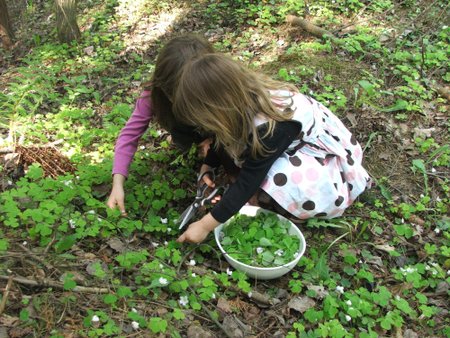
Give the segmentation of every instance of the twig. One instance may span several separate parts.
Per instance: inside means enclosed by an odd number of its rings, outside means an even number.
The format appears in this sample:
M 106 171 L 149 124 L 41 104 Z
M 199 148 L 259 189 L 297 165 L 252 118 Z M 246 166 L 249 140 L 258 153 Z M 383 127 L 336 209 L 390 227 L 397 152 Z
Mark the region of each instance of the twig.
M 302 19 L 293 15 L 287 15 L 286 20 L 286 22 L 290 23 L 292 25 L 297 26 L 314 36 L 320 38 L 322 38 L 327 37 L 333 39 L 331 40 L 336 40 L 336 37 L 329 31 L 315 25 L 308 21 L 304 19 Z
M 1 303 L 0 304 L 0 316 L 1 316 L 4 310 L 9 296 L 10 290 L 13 281 L 13 277 L 12 275 L 8 277 L 8 281 L 6 286 L 4 292 Z
M 42 287 L 52 287 L 57 289 L 64 290 L 63 284 L 47 279 L 43 279 L 39 281 L 25 278 L 23 277 L 13 277 L 12 280 L 16 282 L 24 285 Z M 78 286 L 74 286 L 76 287 L 70 290 L 74 292 L 87 293 L 100 293 L 102 294 L 111 292 L 106 288 L 94 287 Z M 10 276 L 0 275 L 0 280 L 9 280 Z
M 269 297 L 255 290 L 252 290 L 251 293 L 245 293 L 241 290 L 233 286 L 229 286 L 228 288 L 232 290 L 234 292 L 240 293 L 253 300 L 254 302 L 265 305 L 270 306 L 274 304 L 273 300 Z M 200 267 L 195 266 L 191 268 L 193 272 L 201 276 L 208 274 L 208 270 L 205 269 Z M 210 276 L 217 280 L 219 280 L 213 276 Z M 248 295 L 251 294 L 251 296 Z
M 42 264 L 49 270 L 53 270 L 59 274 L 62 273 L 57 269 L 59 268 L 54 267 L 52 264 L 47 262 L 43 259 L 36 255 L 30 250 L 28 248 L 21 244 L 18 244 L 18 245 L 22 250 L 26 252 L 29 257 L 38 262 Z

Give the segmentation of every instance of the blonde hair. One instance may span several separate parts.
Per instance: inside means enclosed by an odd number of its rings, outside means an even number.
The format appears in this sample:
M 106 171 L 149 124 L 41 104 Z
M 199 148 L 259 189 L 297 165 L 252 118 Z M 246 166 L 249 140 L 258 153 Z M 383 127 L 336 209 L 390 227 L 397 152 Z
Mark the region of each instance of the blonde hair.
M 284 89 L 294 92 L 298 91 L 295 87 L 270 79 L 262 74 L 258 74 L 245 68 L 227 56 L 218 54 L 205 54 L 186 63 L 180 76 L 175 96 L 173 107 L 177 120 L 196 127 L 204 131 L 213 133 L 216 137 L 216 146 L 221 144 L 233 159 L 239 159 L 248 148 L 252 157 L 269 153 L 264 147 L 258 134 L 255 119 L 258 115 L 266 119 L 268 123 L 267 131 L 261 138 L 272 135 L 276 122 L 289 120 L 292 116 L 292 99 L 275 92 L 269 92 Z

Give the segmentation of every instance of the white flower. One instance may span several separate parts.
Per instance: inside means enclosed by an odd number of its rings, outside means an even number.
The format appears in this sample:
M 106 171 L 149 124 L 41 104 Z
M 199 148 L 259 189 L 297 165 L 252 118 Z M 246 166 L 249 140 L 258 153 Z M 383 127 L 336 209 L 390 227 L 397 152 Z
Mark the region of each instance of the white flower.
M 231 276 L 233 271 L 229 268 L 228 267 L 226 271 L 227 275 Z
M 215 293 L 212 293 L 211 297 L 212 299 L 216 299 L 216 297 Z
M 342 286 L 336 286 L 336 287 L 335 291 L 342 294 L 344 293 L 344 287 Z
M 256 250 L 257 254 L 260 254 L 265 250 L 261 247 L 257 247 Z
M 22 245 L 25 246 L 28 244 L 27 241 L 23 241 Z
M 91 321 L 95 323 L 100 321 L 100 319 L 97 315 L 93 315 Z
M 251 298 L 252 296 L 252 292 L 248 292 L 248 297 Z
M 191 274 L 192 277 L 196 277 L 196 274 L 194 273 Z
M 135 321 L 134 320 L 131 324 L 132 328 L 135 330 L 139 329 L 139 323 Z
M 426 269 L 427 271 L 431 269 L 432 268 L 428 265 L 426 265 L 425 267 L 425 271 Z
M 10 180 L 8 180 L 7 183 L 8 185 L 12 185 L 14 183 Z
M 160 218 L 161 223 L 163 224 L 167 224 L 168 220 L 167 218 Z
M 401 218 L 401 222 L 402 224 L 406 222 L 405 221 L 404 218 Z
M 69 222 L 70 228 L 74 229 L 76 226 L 76 224 L 74 220 L 72 219 L 70 219 Z
M 338 99 L 338 100 L 342 98 L 339 96 L 337 96 L 336 99 Z
M 146 148 L 143 144 L 141 147 L 140 145 L 140 149 L 143 150 Z
M 72 183 L 72 180 L 67 180 L 63 181 L 63 184 L 70 187 Z
M 450 275 L 450 270 L 447 270 L 447 275 Z
M 278 249 L 274 254 L 278 256 L 283 256 L 284 255 L 284 251 L 282 249 Z
M 134 308 L 131 309 L 132 312 L 137 313 L 137 310 Z
M 363 264 L 363 261 L 361 260 L 358 261 L 359 264 Z
M 345 318 L 348 322 L 351 321 L 352 318 L 350 317 L 352 316 L 346 315 L 345 314 Z
M 168 284 L 168 280 L 166 278 L 162 277 L 159 278 L 159 282 L 162 286 L 163 284 L 163 286 Z
M 296 252 L 293 254 L 294 258 L 297 258 L 298 257 L 300 253 L 298 252 Z
M 88 212 L 87 210 L 87 214 L 93 214 L 97 213 L 93 210 L 89 210 Z
M 435 228 L 434 231 L 437 235 L 438 234 L 440 233 L 440 229 L 439 228 Z
M 432 273 L 433 275 L 437 275 L 438 272 L 435 270 L 433 270 Z
M 441 198 L 438 196 L 437 198 L 436 196 L 436 201 L 439 202 L 441 202 Z
M 186 296 L 180 296 L 179 301 L 178 301 L 181 306 L 187 306 L 187 305 L 189 302 L 188 297 Z
M 193 259 L 191 259 L 188 264 L 188 265 L 193 266 L 197 265 L 196 264 L 196 261 Z
M 347 300 L 346 303 L 347 305 L 351 306 L 352 304 L 351 300 Z
M 167 232 L 171 232 L 173 230 L 170 228 L 171 227 L 167 228 Z
M 151 243 L 154 248 L 155 246 L 155 248 L 159 246 L 159 243 L 155 242 L 153 242 Z
M 397 301 L 400 300 L 400 296 L 398 295 L 396 295 L 395 298 Z
M 159 264 L 160 269 L 163 269 L 164 267 L 164 265 L 163 264 Z
M 168 242 L 166 241 L 164 241 L 164 245 L 167 246 L 168 244 Z
M 98 222 L 102 222 L 102 219 L 99 217 L 97 217 Z
M 420 197 L 423 198 L 424 198 L 424 194 L 420 194 Z
M 435 173 L 436 171 L 437 170 L 433 167 L 431 170 L 432 173 Z

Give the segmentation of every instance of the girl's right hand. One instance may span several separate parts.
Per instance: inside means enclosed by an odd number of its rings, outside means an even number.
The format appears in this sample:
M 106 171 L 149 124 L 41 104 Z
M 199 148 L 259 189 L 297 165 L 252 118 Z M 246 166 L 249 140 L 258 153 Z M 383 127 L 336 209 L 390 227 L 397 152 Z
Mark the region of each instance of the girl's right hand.
M 209 175 L 204 175 L 202 179 L 203 179 L 204 183 L 205 183 L 209 186 L 207 187 L 213 188 L 215 187 L 215 183 Z M 203 163 L 200 169 L 200 174 L 201 174 L 207 171 L 212 171 L 212 168 L 208 165 Z M 202 183 L 200 182 L 199 182 L 200 184 Z
M 114 174 L 113 179 L 113 187 L 107 202 L 106 205 L 112 209 L 118 207 L 122 214 L 126 215 L 125 205 L 124 203 L 125 197 L 124 188 L 125 176 L 124 176 L 120 174 Z

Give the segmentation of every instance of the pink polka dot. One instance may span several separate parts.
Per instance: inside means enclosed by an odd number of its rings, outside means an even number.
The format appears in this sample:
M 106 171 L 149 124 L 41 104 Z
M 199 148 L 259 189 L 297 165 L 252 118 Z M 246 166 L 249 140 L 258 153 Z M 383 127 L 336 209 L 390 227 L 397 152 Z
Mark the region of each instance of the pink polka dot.
M 345 178 L 346 176 L 347 181 L 354 181 L 356 176 L 356 172 L 352 170 L 353 171 L 349 171 L 345 173 Z
M 267 178 L 265 179 L 264 180 L 260 186 L 261 188 L 265 190 L 270 188 L 270 184 L 271 185 L 269 180 Z
M 299 171 L 294 171 L 291 175 L 291 180 L 294 184 L 298 184 L 302 182 L 303 177 L 302 173 Z
M 306 172 L 306 178 L 311 181 L 316 181 L 319 177 L 319 173 L 316 169 L 312 168 L 308 168 Z
M 290 213 L 295 213 L 298 209 L 297 203 L 295 202 L 294 202 L 290 204 L 289 205 L 287 209 Z
M 310 213 L 304 212 L 299 213 L 297 216 L 299 219 L 307 219 L 311 217 Z
M 353 158 L 356 159 L 360 160 L 362 156 L 362 152 L 360 148 L 359 147 L 354 149 Z
M 283 201 L 285 197 L 285 195 L 283 191 L 281 190 L 277 190 L 272 193 L 271 194 L 272 197 L 277 201 Z

